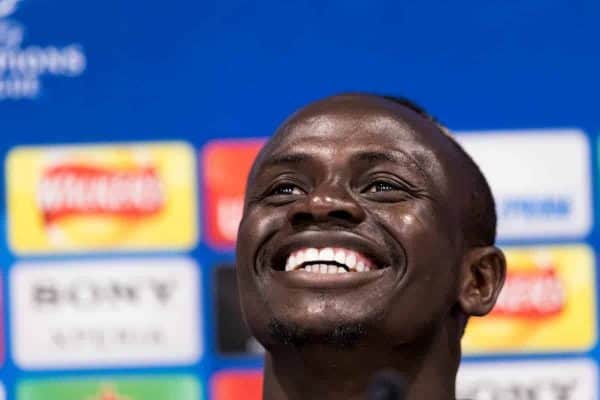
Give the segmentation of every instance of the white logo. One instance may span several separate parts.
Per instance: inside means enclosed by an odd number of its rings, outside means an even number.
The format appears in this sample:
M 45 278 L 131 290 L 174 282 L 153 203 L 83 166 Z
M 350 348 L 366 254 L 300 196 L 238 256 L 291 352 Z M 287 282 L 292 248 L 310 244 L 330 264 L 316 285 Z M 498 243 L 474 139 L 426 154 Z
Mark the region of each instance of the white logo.
M 21 0 L 0 0 L 0 101 L 4 100 L 31 99 L 38 97 L 42 89 L 42 77 L 49 76 L 75 77 L 81 75 L 86 69 L 86 56 L 79 44 L 72 44 L 65 46 L 45 46 L 35 45 L 25 46 L 23 43 L 25 28 L 17 22 L 2 18 L 12 14 Z
M 187 258 L 165 258 L 161 259 L 124 259 L 107 261 L 28 263 L 17 265 L 11 270 L 13 343 L 16 362 L 24 369 L 46 369 L 85 366 L 95 367 L 149 365 L 168 365 L 193 363 L 199 358 L 201 350 L 199 326 L 199 287 L 197 265 Z
M 459 134 L 458 140 L 478 164 L 489 182 L 495 197 L 498 216 L 498 238 L 503 239 L 565 237 L 578 238 L 586 235 L 591 227 L 592 213 L 591 208 L 590 151 L 588 141 L 584 133 L 579 130 L 562 130 L 498 132 Z
M 12 14 L 16 10 L 17 4 L 22 0 L 0 0 L 0 18 L 4 18 Z
M 597 373 L 596 366 L 591 361 L 583 360 L 557 361 L 532 362 L 466 363 L 461 365 L 457 379 L 457 398 L 475 400 L 528 400 L 533 399 L 556 400 L 595 400 L 597 395 Z

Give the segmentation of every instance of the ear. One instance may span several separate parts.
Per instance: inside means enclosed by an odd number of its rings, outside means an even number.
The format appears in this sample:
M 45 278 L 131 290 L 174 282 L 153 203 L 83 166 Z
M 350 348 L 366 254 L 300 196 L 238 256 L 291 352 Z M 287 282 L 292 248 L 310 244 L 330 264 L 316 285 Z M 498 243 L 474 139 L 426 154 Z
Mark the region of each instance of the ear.
M 498 248 L 494 246 L 487 246 L 483 247 L 476 247 L 469 250 L 463 258 L 463 262 L 461 266 L 461 275 L 459 299 L 459 303 L 464 313 L 468 316 L 483 316 L 490 312 L 494 306 L 504 283 L 506 274 L 506 261 L 503 252 Z

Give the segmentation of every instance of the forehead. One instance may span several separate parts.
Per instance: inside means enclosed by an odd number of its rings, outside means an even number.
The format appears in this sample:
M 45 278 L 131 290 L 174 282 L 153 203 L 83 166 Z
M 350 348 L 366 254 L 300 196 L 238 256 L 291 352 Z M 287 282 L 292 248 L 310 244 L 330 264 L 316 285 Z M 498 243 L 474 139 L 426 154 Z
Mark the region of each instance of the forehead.
M 420 169 L 424 170 L 439 186 L 445 186 L 448 179 L 447 173 L 452 164 L 453 152 L 450 142 L 436 125 L 406 107 L 378 99 L 350 97 L 323 101 L 309 106 L 292 116 L 276 133 L 264 149 L 257 162 L 258 166 L 269 159 L 291 153 L 302 152 L 318 155 L 332 163 L 340 161 L 340 157 L 360 151 L 395 151 L 403 154 Z
M 287 123 L 277 134 L 271 149 L 273 153 L 286 151 L 301 146 L 327 147 L 334 149 L 339 149 L 351 147 L 380 147 L 387 148 L 391 146 L 395 149 L 427 150 L 427 146 L 423 146 L 415 129 L 407 123 L 384 112 L 377 112 L 360 114 L 354 113 L 350 110 L 330 110 L 316 115 L 301 116 Z

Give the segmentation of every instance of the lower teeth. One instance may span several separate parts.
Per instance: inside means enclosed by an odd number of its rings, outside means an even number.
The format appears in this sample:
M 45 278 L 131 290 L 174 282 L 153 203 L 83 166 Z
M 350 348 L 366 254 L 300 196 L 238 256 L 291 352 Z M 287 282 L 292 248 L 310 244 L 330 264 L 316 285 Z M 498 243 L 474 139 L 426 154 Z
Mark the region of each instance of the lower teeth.
M 311 264 L 313 265 L 308 265 L 300 269 L 309 272 L 325 274 L 330 273 L 328 274 L 344 273 L 349 272 L 343 267 L 339 267 L 334 265 L 322 264 Z

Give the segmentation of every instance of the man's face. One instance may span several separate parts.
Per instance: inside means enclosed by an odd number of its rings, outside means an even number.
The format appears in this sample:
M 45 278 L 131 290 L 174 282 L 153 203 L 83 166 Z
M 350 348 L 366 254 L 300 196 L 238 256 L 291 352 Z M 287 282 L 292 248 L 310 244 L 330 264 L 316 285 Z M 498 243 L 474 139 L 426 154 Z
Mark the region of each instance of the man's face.
M 364 98 L 319 103 L 300 112 L 272 139 L 259 156 L 248 183 L 245 211 L 239 230 L 237 254 L 238 274 L 243 307 L 251 332 L 268 348 L 282 339 L 273 336 L 274 326 L 312 341 L 331 340 L 332 334 L 348 332 L 364 334 L 363 340 L 385 340 L 393 346 L 408 343 L 437 326 L 456 303 L 458 294 L 458 272 L 463 250 L 459 210 L 462 204 L 456 181 L 448 175 L 452 158 L 449 142 L 434 125 L 401 106 L 382 105 L 380 101 Z

